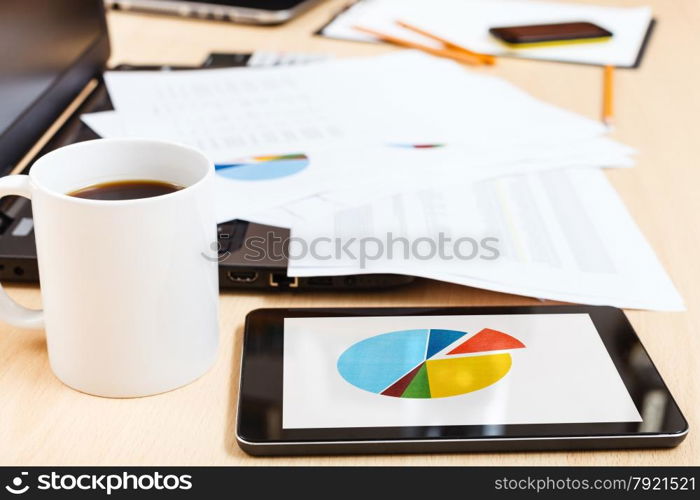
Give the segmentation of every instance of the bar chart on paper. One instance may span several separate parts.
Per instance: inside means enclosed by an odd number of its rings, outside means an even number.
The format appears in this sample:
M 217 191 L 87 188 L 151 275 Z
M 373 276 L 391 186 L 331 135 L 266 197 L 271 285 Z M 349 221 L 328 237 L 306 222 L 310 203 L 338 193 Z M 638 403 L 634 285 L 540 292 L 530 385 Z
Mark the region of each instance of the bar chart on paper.
M 440 329 L 427 329 L 405 330 L 380 334 L 355 343 L 342 353 L 337 362 L 337 368 L 340 374 L 347 382 L 360 389 L 384 396 L 405 398 L 428 399 L 456 396 L 483 389 L 501 380 L 510 370 L 512 363 L 510 350 L 525 348 L 524 344 L 511 335 L 493 329 L 485 328 L 472 335 L 463 331 Z

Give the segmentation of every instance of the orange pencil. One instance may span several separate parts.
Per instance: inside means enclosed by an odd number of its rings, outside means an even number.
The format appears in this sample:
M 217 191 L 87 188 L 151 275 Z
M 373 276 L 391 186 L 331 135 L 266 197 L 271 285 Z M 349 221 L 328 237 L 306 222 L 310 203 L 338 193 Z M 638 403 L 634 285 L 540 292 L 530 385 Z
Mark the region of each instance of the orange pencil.
M 493 55 L 478 53 L 461 46 L 455 44 L 446 39 L 443 38 L 404 21 L 398 20 L 395 23 L 405 28 L 427 37 L 440 42 L 448 48 L 461 51 L 471 55 L 480 59 L 483 64 L 491 65 L 495 64 L 496 59 Z
M 479 65 L 484 63 L 481 58 L 461 50 L 450 48 L 445 48 L 439 49 L 401 38 L 361 26 L 352 27 L 357 30 L 371 35 L 379 39 L 399 46 L 421 50 L 436 56 L 449 58 L 461 62 L 473 65 Z
M 603 99 L 602 120 L 607 125 L 612 125 L 613 119 L 614 89 L 614 67 L 610 65 L 604 66 L 603 75 Z

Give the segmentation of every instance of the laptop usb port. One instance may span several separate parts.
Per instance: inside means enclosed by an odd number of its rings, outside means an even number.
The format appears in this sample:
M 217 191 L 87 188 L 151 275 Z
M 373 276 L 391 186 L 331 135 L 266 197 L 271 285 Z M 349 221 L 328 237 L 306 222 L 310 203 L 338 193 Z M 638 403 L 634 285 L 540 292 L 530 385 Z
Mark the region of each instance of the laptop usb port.
M 286 274 L 282 273 L 269 273 L 269 284 L 271 287 L 288 288 L 297 288 L 299 285 L 298 277 L 289 278 Z
M 227 277 L 232 281 L 238 283 L 252 283 L 256 281 L 258 277 L 258 273 L 254 271 L 227 271 Z

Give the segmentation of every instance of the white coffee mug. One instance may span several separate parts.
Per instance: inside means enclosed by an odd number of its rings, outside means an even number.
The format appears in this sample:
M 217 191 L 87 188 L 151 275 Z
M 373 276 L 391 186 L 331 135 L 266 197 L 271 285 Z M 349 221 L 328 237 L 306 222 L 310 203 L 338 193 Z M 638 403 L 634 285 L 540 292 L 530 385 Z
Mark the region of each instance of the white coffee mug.
M 105 139 L 78 143 L 51 152 L 36 161 L 28 175 L 12 175 L 0 179 L 0 196 L 19 195 L 32 199 L 43 311 L 31 310 L 15 303 L 0 287 L 0 319 L 20 327 L 45 328 L 50 364 L 57 377 L 67 385 L 82 392 L 107 397 L 137 397 L 168 391 L 193 381 L 207 371 L 215 359 L 218 342 L 218 266 L 211 249 L 216 240 L 216 223 L 213 202 L 213 165 L 203 154 L 183 146 L 166 142 L 132 139 Z M 108 201 L 77 198 L 65 194 L 87 186 L 111 181 L 149 179 L 185 186 L 181 190 L 150 198 Z

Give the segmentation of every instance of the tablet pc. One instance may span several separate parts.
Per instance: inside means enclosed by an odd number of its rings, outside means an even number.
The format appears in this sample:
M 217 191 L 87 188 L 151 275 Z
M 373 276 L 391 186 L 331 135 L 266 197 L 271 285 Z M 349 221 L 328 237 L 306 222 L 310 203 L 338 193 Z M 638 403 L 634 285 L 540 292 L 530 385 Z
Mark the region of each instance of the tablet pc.
M 678 445 L 688 433 L 688 424 L 623 312 L 611 307 L 566 306 L 517 307 L 314 309 L 259 309 L 247 314 L 241 368 L 236 435 L 240 448 L 255 455 L 551 450 L 672 447 Z

